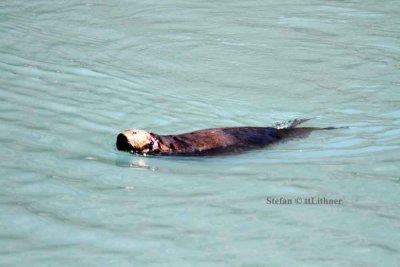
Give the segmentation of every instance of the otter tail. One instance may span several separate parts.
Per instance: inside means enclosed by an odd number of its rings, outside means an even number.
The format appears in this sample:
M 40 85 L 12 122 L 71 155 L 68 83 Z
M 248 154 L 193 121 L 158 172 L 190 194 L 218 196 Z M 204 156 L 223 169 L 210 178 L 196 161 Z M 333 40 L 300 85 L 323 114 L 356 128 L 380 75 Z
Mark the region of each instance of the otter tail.
M 307 119 L 295 119 L 280 123 L 274 125 L 277 130 L 278 128 L 278 132 L 281 138 L 304 138 L 309 136 L 312 131 L 319 130 L 330 130 L 341 129 L 350 128 L 348 127 L 326 127 L 322 128 L 318 127 L 303 127 L 295 128 L 299 125 L 305 122 L 310 120 L 309 118 Z

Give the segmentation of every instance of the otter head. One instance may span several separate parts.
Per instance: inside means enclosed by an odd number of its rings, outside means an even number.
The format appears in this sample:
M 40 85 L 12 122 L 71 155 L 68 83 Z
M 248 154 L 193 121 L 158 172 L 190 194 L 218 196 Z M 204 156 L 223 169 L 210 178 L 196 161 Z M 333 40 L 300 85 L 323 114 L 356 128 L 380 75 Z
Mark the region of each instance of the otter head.
M 133 129 L 131 130 L 126 130 L 118 135 L 116 143 L 116 146 L 118 150 L 133 152 L 143 154 L 151 153 L 155 153 L 159 152 L 159 148 L 157 139 L 155 137 L 152 133 L 142 130 Z

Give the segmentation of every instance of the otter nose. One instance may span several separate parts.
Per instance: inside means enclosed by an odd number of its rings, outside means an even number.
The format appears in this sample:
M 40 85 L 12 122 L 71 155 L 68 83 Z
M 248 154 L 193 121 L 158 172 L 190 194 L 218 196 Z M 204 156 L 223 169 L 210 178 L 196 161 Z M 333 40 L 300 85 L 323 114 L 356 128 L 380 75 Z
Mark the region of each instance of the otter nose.
M 121 134 L 118 134 L 116 142 L 116 146 L 118 150 L 127 151 L 128 151 L 132 150 L 132 146 L 129 144 L 128 139 L 124 133 L 119 133 Z

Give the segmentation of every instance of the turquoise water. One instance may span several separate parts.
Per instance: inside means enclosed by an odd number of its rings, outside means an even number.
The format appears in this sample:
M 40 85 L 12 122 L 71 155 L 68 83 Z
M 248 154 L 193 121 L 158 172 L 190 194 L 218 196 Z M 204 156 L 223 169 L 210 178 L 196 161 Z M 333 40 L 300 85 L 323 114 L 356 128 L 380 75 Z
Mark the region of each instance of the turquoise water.
M 129 1 L 7 1 L 0 2 L 0 254 L 0 266 L 325 266 L 397 266 L 400 261 L 400 152 L 400 70 L 400 5 L 398 1 Z M 142 157 L 116 151 L 114 144 L 117 133 L 128 128 L 142 128 L 162 134 L 185 132 L 202 128 L 228 126 L 264 126 L 294 118 L 314 118 L 306 126 L 351 126 L 347 129 L 312 133 L 311 137 L 233 156 L 194 158 Z M 340 205 L 312 205 L 303 203 L 312 197 L 340 200 Z M 271 200 L 302 200 L 301 204 L 271 204 Z

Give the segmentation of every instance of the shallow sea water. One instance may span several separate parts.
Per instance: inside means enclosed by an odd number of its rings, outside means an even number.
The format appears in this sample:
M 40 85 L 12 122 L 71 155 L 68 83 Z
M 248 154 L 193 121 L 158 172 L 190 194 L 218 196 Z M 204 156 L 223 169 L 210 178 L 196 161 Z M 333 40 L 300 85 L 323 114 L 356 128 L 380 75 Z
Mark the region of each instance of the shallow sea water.
M 0 266 L 353 266 L 397 266 L 400 261 L 400 140 L 400 5 L 398 1 L 141 1 L 5 1 L 0 4 Z M 351 126 L 347 129 L 316 132 L 306 139 L 296 140 L 233 156 L 196 158 L 142 157 L 116 151 L 114 143 L 118 132 L 128 128 L 142 128 L 162 134 L 185 132 L 202 128 L 228 126 L 266 126 L 292 118 L 314 118 L 306 126 Z M 304 205 L 309 197 L 337 199 L 342 203 L 337 205 Z M 303 200 L 302 204 L 270 204 L 270 199 Z

